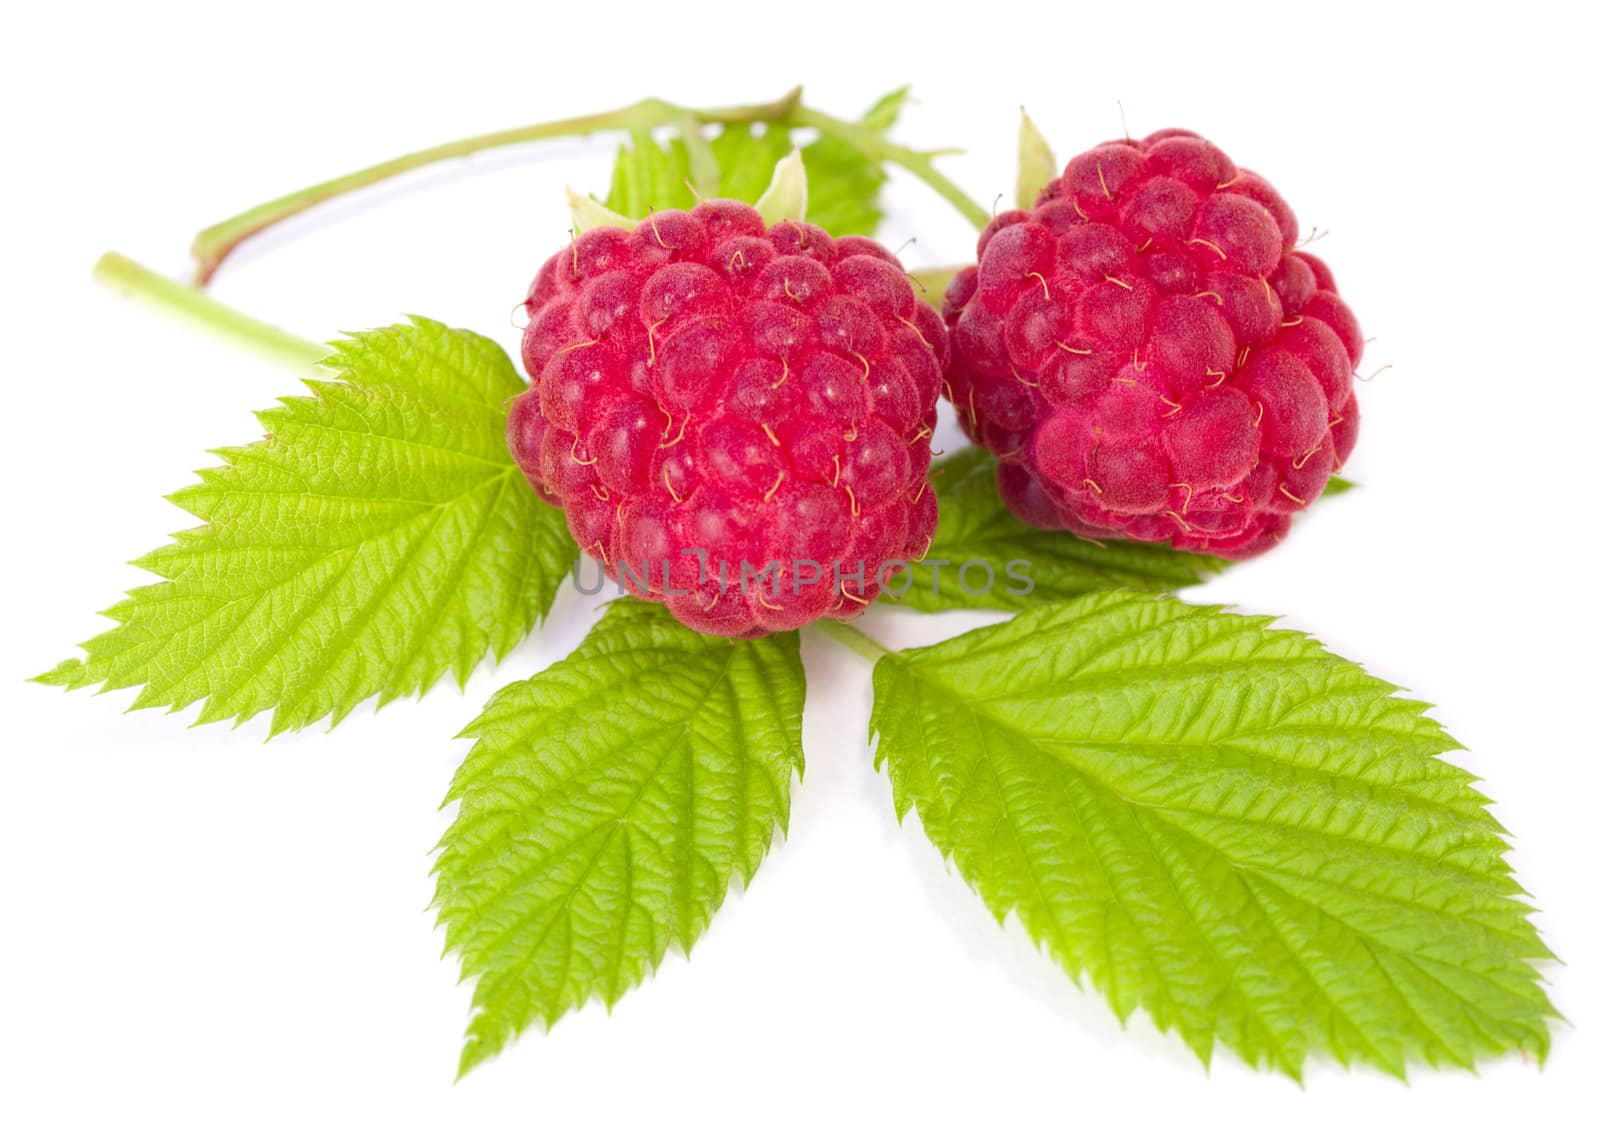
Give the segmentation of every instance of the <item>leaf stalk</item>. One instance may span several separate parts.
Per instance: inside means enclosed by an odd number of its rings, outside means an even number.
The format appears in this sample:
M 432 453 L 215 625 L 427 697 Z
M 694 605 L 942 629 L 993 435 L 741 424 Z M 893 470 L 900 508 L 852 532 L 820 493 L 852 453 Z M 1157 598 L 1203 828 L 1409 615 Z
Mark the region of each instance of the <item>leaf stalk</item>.
M 93 273 L 96 278 L 128 296 L 176 314 L 270 357 L 291 363 L 298 369 L 308 369 L 330 353 L 328 346 L 304 339 L 238 311 L 195 288 L 166 277 L 117 252 L 106 252 L 96 264 Z
M 813 623 L 813 627 L 831 639 L 859 655 L 870 664 L 874 664 L 883 657 L 896 655 L 893 651 L 851 625 L 829 618 L 823 618 Z
M 770 102 L 693 110 L 654 97 L 597 114 L 565 118 L 472 136 L 415 151 L 278 197 L 201 230 L 192 243 L 195 285 L 206 286 L 224 260 L 244 241 L 319 204 L 435 163 L 462 158 L 493 149 L 559 138 L 585 136 L 602 132 L 645 133 L 674 125 L 683 131 L 696 175 L 712 185 L 709 151 L 699 130 L 705 126 L 760 122 L 789 127 L 809 127 L 848 143 L 877 164 L 891 163 L 924 182 L 981 230 L 989 221 L 991 214 L 934 167 L 933 158 L 948 151 L 918 151 L 895 143 L 868 126 L 843 120 L 802 105 L 799 86 Z M 716 188 L 697 185 L 699 193 L 713 195 Z

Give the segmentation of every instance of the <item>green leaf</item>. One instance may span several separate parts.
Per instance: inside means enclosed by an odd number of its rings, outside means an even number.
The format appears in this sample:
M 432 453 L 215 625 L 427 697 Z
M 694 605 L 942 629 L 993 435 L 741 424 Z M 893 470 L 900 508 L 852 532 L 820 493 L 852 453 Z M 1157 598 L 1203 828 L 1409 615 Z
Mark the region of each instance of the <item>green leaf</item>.
M 809 186 L 806 219 L 834 235 L 873 234 L 884 216 L 878 199 L 886 177 L 880 166 L 849 144 L 824 135 L 801 149 Z M 665 147 L 648 133 L 640 132 L 619 148 L 605 207 L 627 218 L 641 219 L 654 210 L 691 209 L 696 197 L 689 187 L 691 160 L 681 134 L 671 134 Z M 780 124 L 727 124 L 708 146 L 720 173 L 715 195 L 754 204 L 771 183 L 778 163 L 793 150 L 792 132 Z M 878 133 L 887 133 L 894 125 L 910 89 L 903 87 L 880 98 L 860 121 Z M 712 189 L 698 187 L 709 198 Z
M 767 125 L 759 134 L 748 124 L 728 125 L 710 144 L 720 167 L 721 180 L 718 195 L 753 204 L 768 189 L 778 163 L 794 149 L 791 133 L 781 126 Z
M 1018 171 L 1016 193 L 1016 208 L 1023 210 L 1031 209 L 1040 193 L 1049 182 L 1062 173 L 1050 146 L 1031 118 L 1023 109 L 1019 128 L 1018 145 Z
M 903 85 L 880 96 L 862 117 L 861 122 L 881 134 L 886 133 L 896 125 L 901 111 L 910 96 L 910 85 Z
M 1332 497 L 1348 492 L 1358 487 L 1356 483 L 1338 474 L 1332 474 L 1320 497 Z
M 560 513 L 539 501 L 509 457 L 504 443 L 505 405 L 524 385 L 502 350 L 488 339 L 419 318 L 406 325 L 365 332 L 335 344 L 328 362 L 339 381 L 306 381 L 312 395 L 284 398 L 280 406 L 257 415 L 268 436 L 252 445 L 215 451 L 228 465 L 200 472 L 201 481 L 170 498 L 205 523 L 134 563 L 164 579 L 136 589 L 105 613 L 119 625 L 85 642 L 86 659 L 65 662 L 40 680 L 72 688 L 97 683 L 107 689 L 141 686 L 134 708 L 162 706 L 177 710 L 204 699 L 197 723 L 249 717 L 273 707 L 273 734 L 331 716 L 335 724 L 369 695 L 386 701 L 425 692 L 448 671 L 462 682 L 487 653 L 503 657 L 546 612 L 576 553 Z
M 612 227 L 631 228 L 633 220 L 608 208 L 590 196 L 578 192 L 569 186 L 565 189 L 569 210 L 575 230 L 579 233 L 600 227 Z
M 1176 1030 L 1203 1060 L 1219 1041 L 1249 1063 L 1299 1075 L 1309 1052 L 1402 1074 L 1410 1060 L 1462 1065 L 1515 1048 L 1543 1058 L 1553 1012 L 1530 960 L 1549 958 L 1505 860 L 1506 841 L 1469 774 L 1437 758 L 1458 746 L 1419 704 L 1299 633 L 1269 628 L 1270 620 L 1116 591 L 1034 611 L 934 646 L 886 655 L 877 662 L 872 725 L 901 816 L 914 807 L 929 837 L 1002 920 L 1011 912 L 1075 979 L 1086 973 L 1123 1020 L 1142 1007 L 1161 1030 Z
M 887 177 L 881 166 L 844 141 L 824 135 L 803 149 L 809 182 L 808 221 L 836 236 L 850 234 L 873 235 L 884 217 L 880 199 Z M 861 120 L 882 135 L 891 130 L 909 93 L 909 87 L 902 87 L 881 97 Z
M 769 186 L 753 204 L 768 228 L 782 221 L 804 222 L 807 205 L 807 176 L 800 151 L 797 147 L 777 164 Z
M 1163 590 L 1196 584 L 1227 566 L 1225 561 L 1203 554 L 1176 551 L 1164 544 L 1087 540 L 1066 532 L 1036 529 L 1016 519 L 1000 500 L 994 484 L 995 459 L 985 451 L 970 446 L 938 461 L 930 472 L 930 482 L 939 499 L 939 522 L 933 543 L 924 560 L 911 568 L 912 586 L 903 594 L 882 599 L 928 612 L 973 608 L 1013 612 L 1069 600 L 1087 593 L 1121 587 Z M 959 570 L 971 563 L 963 588 Z M 904 575 L 889 585 L 898 589 Z M 993 571 L 992 585 L 984 570 Z
M 647 132 L 634 132 L 630 143 L 620 146 L 613 169 L 611 186 L 604 205 L 618 214 L 631 219 L 642 219 L 654 211 L 692 208 L 696 201 L 688 183 L 690 166 L 688 152 L 681 138 L 673 137 L 665 148 Z
M 790 774 L 802 770 L 801 719 L 805 687 L 796 633 L 785 633 L 750 642 L 708 637 L 683 627 L 661 606 L 626 598 L 615 603 L 574 654 L 531 679 L 500 691 L 463 735 L 476 739 L 450 790 L 459 812 L 440 845 L 436 902 L 448 949 L 460 953 L 464 977 L 477 978 L 462 1072 L 491 1056 L 537 1019 L 548 1025 L 597 994 L 611 1006 L 661 962 L 670 945 L 688 951 L 703 932 L 736 874 L 747 884 L 769 847 L 775 826 L 787 830 Z

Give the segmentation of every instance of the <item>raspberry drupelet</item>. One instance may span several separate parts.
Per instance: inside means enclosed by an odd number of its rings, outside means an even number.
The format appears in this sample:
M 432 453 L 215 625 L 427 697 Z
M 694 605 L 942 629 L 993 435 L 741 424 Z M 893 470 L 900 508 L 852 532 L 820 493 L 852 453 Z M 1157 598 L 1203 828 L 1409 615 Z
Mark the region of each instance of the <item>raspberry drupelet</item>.
M 868 238 L 831 236 L 815 226 L 786 220 L 768 227 L 752 206 L 709 200 L 688 211 L 660 211 L 632 228 L 602 227 L 586 231 L 545 263 L 529 290 L 522 354 L 532 385 L 513 402 L 506 427 L 511 454 L 538 494 L 563 509 L 576 543 L 633 595 L 664 601 L 682 623 L 705 633 L 747 637 L 859 612 L 899 575 L 897 564 L 923 556 L 935 530 L 938 503 L 927 481 L 936 403 L 949 354 L 946 328 L 891 254 Z
M 1142 140 L 1104 143 L 1072 159 L 1030 210 L 1007 211 L 996 217 L 978 240 L 978 263 L 953 279 L 943 307 L 952 335 L 951 400 L 967 433 L 998 457 L 997 488 L 1012 512 L 1028 523 L 1096 538 L 1123 537 L 1238 558 L 1265 552 L 1284 537 L 1293 515 L 1317 497 L 1354 446 L 1360 419 L 1351 381 L 1364 346 L 1360 329 L 1323 262 L 1299 250 L 1296 217 L 1271 185 L 1192 132 L 1166 129 Z

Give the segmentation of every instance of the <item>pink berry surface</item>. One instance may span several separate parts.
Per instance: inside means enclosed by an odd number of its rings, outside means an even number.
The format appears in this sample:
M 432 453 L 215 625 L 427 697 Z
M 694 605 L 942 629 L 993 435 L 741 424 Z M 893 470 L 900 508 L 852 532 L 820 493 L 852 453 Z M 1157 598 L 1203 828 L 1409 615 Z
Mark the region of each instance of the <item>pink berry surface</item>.
M 1360 419 L 1351 379 L 1364 347 L 1360 329 L 1323 262 L 1295 247 L 1300 237 L 1295 215 L 1271 185 L 1192 132 L 1165 129 L 1143 139 L 1104 143 L 1073 158 L 1029 210 L 1004 211 L 979 236 L 977 264 L 956 275 L 943 303 L 952 343 L 949 395 L 967 434 L 998 457 L 997 490 L 1015 515 L 1030 524 L 1096 538 L 1120 537 L 1240 558 L 1266 551 L 1286 536 L 1292 517 L 1317 497 L 1354 446 Z
M 935 408 L 949 356 L 946 328 L 891 254 L 870 239 L 832 236 L 815 226 L 786 220 L 767 227 L 753 207 L 730 201 L 705 201 L 690 211 L 659 211 L 629 230 L 607 226 L 586 231 L 547 260 L 528 291 L 522 356 L 531 384 L 511 405 L 506 434 L 512 455 L 538 494 L 564 510 L 572 536 L 627 592 L 665 603 L 684 624 L 703 632 L 742 637 L 801 626 L 822 616 L 849 617 L 864 609 L 899 572 L 892 566 L 924 555 L 937 523 L 937 501 L 927 482 Z

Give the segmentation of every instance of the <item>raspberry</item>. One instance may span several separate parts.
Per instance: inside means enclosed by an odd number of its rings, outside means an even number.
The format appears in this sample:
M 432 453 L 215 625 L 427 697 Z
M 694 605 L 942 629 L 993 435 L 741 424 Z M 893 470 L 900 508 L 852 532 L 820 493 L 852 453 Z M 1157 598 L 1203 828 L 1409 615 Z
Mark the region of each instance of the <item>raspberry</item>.
M 944 323 L 916 294 L 900 263 L 878 244 L 860 237 L 834 238 L 813 225 L 786 221 L 767 227 L 753 207 L 709 200 L 691 211 L 660 211 L 631 230 L 605 226 L 587 231 L 545 263 L 527 293 L 523 359 L 533 383 L 512 403 L 506 432 L 513 457 L 541 497 L 564 509 L 573 536 L 627 592 L 665 603 L 684 624 L 703 632 L 741 637 L 797 627 L 825 615 L 854 616 L 900 575 L 894 564 L 922 556 L 938 519 L 936 498 L 926 481 L 937 398 L 949 354 Z
M 1143 140 L 1105 143 L 1072 159 L 1029 211 L 1004 211 L 978 239 L 978 263 L 953 279 L 943 305 L 952 340 L 951 399 L 966 432 L 998 457 L 997 490 L 1016 516 L 1031 524 L 1096 537 L 1125 537 L 1238 558 L 1266 551 L 1285 536 L 1292 516 L 1317 496 L 1353 448 L 1360 416 L 1350 383 L 1364 345 L 1359 328 L 1322 261 L 1293 249 L 1299 233 L 1294 215 L 1272 186 L 1193 133 L 1167 129 Z

